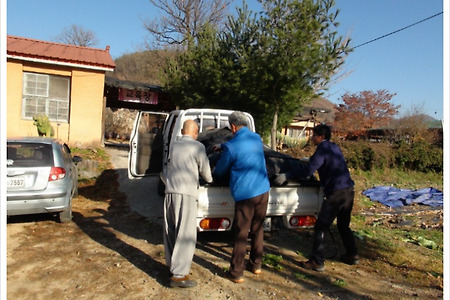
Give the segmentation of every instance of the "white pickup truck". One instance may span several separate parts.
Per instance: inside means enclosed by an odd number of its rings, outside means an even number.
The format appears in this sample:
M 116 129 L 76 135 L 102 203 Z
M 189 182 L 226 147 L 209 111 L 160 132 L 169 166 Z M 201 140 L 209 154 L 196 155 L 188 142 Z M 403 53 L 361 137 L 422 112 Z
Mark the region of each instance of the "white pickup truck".
M 225 130 L 229 127 L 228 117 L 233 111 L 217 109 L 188 109 L 172 111 L 168 114 L 164 113 L 142 111 L 138 112 L 131 135 L 128 162 L 128 172 L 130 178 L 160 175 L 158 194 L 163 195 L 166 168 L 169 150 L 172 140 L 181 137 L 181 129 L 185 120 L 190 119 L 196 120 L 199 125 L 199 142 L 206 133 L 211 137 L 211 133 L 215 130 Z M 297 228 L 313 226 L 322 203 L 323 197 L 323 192 L 318 181 L 308 180 L 304 182 L 293 182 L 281 187 L 272 186 L 269 195 L 269 202 L 267 210 L 267 215 L 264 225 L 266 231 L 282 228 Z M 234 202 L 228 186 L 224 184 L 212 183 L 214 184 L 200 184 L 199 193 L 197 219 L 197 227 L 199 231 L 230 231 L 234 216 Z M 286 155 L 267 149 L 266 162 L 272 173 L 278 173 L 281 165 L 299 161 Z M 253 116 L 247 113 L 248 119 L 248 129 L 255 131 Z M 283 162 L 277 166 L 277 161 Z

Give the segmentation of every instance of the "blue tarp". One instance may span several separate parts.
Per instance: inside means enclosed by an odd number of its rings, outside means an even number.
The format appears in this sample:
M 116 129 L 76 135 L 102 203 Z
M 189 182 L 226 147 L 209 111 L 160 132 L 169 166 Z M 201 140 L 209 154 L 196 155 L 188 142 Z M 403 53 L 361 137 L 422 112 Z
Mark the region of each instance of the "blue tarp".
M 378 186 L 365 190 L 362 194 L 368 197 L 373 201 L 377 201 L 387 206 L 392 207 L 400 207 L 408 205 L 414 203 L 432 206 L 443 206 L 443 192 L 432 187 L 428 188 L 424 188 L 415 190 L 395 188 L 390 186 Z

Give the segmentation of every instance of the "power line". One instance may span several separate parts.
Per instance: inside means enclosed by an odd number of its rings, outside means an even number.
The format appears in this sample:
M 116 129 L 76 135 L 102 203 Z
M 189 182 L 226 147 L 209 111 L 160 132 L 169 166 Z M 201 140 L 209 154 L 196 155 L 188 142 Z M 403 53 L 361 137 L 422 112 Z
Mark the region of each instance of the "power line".
M 379 37 L 366 42 L 361 44 L 354 47 L 352 48 L 354 49 L 368 44 L 386 37 L 399 32 L 406 29 L 433 18 L 443 14 L 443 12 L 441 12 L 434 15 L 419 21 L 402 28 L 392 32 Z

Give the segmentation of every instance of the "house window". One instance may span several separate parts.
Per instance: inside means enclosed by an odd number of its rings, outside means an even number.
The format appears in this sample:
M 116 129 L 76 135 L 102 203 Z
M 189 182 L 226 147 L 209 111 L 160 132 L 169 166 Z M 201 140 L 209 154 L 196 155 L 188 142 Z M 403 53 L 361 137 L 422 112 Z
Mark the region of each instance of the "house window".
M 70 84 L 70 77 L 57 76 L 51 75 L 24 72 L 23 93 L 23 108 L 22 113 L 24 119 L 32 119 L 32 117 L 38 114 L 43 114 L 47 115 L 50 121 L 65 122 L 69 122 L 69 106 Z

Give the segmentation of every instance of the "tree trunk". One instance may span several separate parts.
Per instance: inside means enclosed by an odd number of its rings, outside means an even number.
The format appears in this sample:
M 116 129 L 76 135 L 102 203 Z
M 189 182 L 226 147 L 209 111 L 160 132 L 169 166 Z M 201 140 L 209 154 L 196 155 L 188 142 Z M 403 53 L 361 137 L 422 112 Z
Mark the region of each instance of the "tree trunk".
M 277 132 L 278 111 L 278 107 L 276 107 L 273 117 L 273 122 L 271 130 L 271 147 L 273 150 L 277 150 L 277 140 L 276 136 Z

